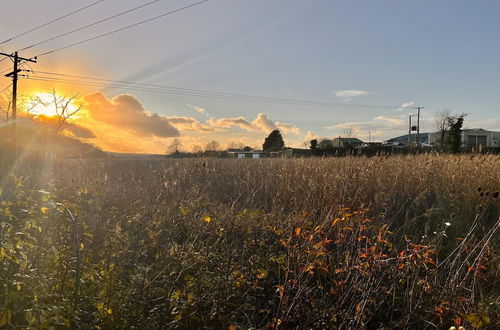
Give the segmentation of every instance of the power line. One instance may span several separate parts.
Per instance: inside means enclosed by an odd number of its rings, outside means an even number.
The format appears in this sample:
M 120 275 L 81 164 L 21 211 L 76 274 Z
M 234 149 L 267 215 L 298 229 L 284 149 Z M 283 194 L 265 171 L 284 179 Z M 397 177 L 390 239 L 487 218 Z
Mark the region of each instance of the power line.
M 360 107 L 377 108 L 394 108 L 398 106 L 369 105 L 346 103 L 325 102 L 319 101 L 303 100 L 280 98 L 237 93 L 232 93 L 215 91 L 199 89 L 185 88 L 154 84 L 117 80 L 113 80 L 104 78 L 58 73 L 43 71 L 37 71 L 35 73 L 81 79 L 97 81 L 116 84 L 131 85 L 142 87 L 159 89 L 176 91 L 189 92 L 236 97 L 247 98 L 256 98 L 268 100 L 307 103 L 313 103 L 331 106 L 331 105 Z M 54 79 L 50 77 L 43 77 L 45 78 Z
M 17 51 L 26 50 L 57 39 L 80 31 L 88 28 L 102 23 L 124 15 L 148 6 L 160 1 L 161 0 L 155 0 L 136 7 L 103 19 L 97 21 L 89 24 L 67 32 L 54 36 L 44 40 L 23 48 Z
M 373 105 L 351 104 L 306 100 L 290 99 L 271 97 L 232 93 L 211 91 L 198 89 L 183 88 L 150 84 L 146 84 L 134 82 L 130 82 L 82 76 L 44 72 L 39 72 L 45 74 L 62 76 L 67 78 L 62 78 L 40 76 L 30 77 L 29 79 L 41 81 L 66 83 L 80 85 L 105 88 L 124 89 L 164 94 L 170 94 L 211 98 L 238 101 L 273 103 L 303 106 L 318 106 L 322 107 L 345 106 L 363 108 L 395 108 L 398 106 L 385 106 Z M 84 80 L 68 79 L 68 78 L 79 78 Z
M 54 53 L 62 50 L 82 44 L 88 42 L 122 31 L 144 24 L 164 17 L 173 14 L 190 8 L 204 3 L 210 0 L 203 0 L 198 2 L 197 2 L 166 13 L 153 17 L 149 19 L 138 22 L 112 31 L 99 35 L 77 42 L 40 54 L 35 57 L 39 57 Z
M 228 100 L 235 101 L 260 102 L 261 103 L 272 103 L 302 106 L 320 106 L 322 107 L 327 106 L 331 107 L 332 105 L 301 102 L 296 102 L 292 100 L 286 100 L 280 101 L 262 98 L 245 98 L 220 95 L 216 95 L 200 93 L 166 90 L 148 88 L 139 86 L 117 85 L 111 85 L 103 83 L 90 82 L 60 79 L 54 79 L 37 77 L 29 78 L 31 80 L 50 82 L 58 82 L 68 84 L 73 84 L 87 86 L 107 88 L 118 89 L 123 89 L 161 94 L 169 94 L 200 97 L 207 98 Z
M 2 71 L 0 71 L 0 75 L 12 69 L 8 68 Z
M 86 9 L 96 5 L 102 2 L 107 1 L 105 0 L 99 0 L 76 10 L 45 23 L 26 31 L 16 35 L 0 43 L 0 45 L 4 44 L 20 37 L 28 34 L 44 27 L 56 22 L 73 15 Z
M 0 95 L 2 93 L 12 86 L 12 83 L 10 84 L 0 91 Z

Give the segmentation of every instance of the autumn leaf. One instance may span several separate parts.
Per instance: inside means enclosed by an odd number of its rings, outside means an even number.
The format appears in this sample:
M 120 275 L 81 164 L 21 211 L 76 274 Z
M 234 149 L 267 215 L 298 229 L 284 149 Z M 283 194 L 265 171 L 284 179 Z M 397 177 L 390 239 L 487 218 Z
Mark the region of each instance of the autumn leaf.
M 282 299 L 284 295 L 284 286 L 280 285 L 275 286 L 277 287 L 277 290 L 275 290 L 279 293 L 280 299 Z
M 7 309 L 0 312 L 0 327 L 3 327 L 10 324 L 11 323 L 12 313 L 10 309 Z
M 288 248 L 288 246 L 289 248 L 288 243 L 281 239 L 279 239 L 279 241 L 283 246 Z
M 357 304 L 356 307 L 356 312 L 359 313 L 360 313 L 362 308 L 361 307 L 361 302 Z
M 268 271 L 264 269 L 259 269 L 258 268 L 256 277 L 260 279 L 263 279 L 267 277 L 268 275 Z

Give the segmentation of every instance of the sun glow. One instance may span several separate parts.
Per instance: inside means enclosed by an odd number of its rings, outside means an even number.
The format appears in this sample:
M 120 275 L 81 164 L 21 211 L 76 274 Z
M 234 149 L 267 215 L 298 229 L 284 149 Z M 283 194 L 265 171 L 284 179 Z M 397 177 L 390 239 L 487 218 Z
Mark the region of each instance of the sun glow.
M 59 95 L 55 95 L 51 93 L 34 93 L 31 101 L 28 102 L 27 108 L 30 115 L 37 116 L 55 117 L 64 115 L 64 111 L 66 114 L 75 112 L 79 107 L 71 102 L 68 104 L 66 110 L 64 110 L 65 104 L 69 101 L 64 97 Z

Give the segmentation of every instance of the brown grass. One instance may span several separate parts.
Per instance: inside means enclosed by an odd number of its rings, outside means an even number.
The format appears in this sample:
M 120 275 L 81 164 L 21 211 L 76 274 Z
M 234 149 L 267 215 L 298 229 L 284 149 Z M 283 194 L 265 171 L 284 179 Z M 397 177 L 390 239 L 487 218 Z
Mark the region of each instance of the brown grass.
M 114 159 L 100 161 L 64 160 L 43 168 L 21 163 L 16 169 L 17 176 L 23 176 L 26 188 L 14 188 L 13 183 L 4 179 L 4 196 L 18 204 L 21 199 L 35 208 L 41 205 L 36 189 L 51 190 L 50 200 L 63 203 L 75 213 L 81 231 L 84 257 L 77 305 L 61 303 L 62 315 L 73 325 L 97 325 L 104 328 L 226 328 L 230 326 L 264 328 L 445 328 L 453 325 L 494 326 L 498 300 L 498 258 L 493 251 L 499 246 L 495 234 L 499 224 L 500 197 L 493 197 L 500 188 L 500 157 L 491 155 L 464 155 L 458 156 L 429 154 L 416 156 L 241 160 L 193 159 L 122 160 Z M 25 220 L 36 222 L 46 235 L 35 239 L 34 248 L 44 251 L 43 257 L 29 258 L 33 283 L 43 281 L 47 292 L 58 292 L 59 298 L 70 297 L 76 284 L 70 273 L 76 268 L 69 220 L 56 208 L 26 216 L 18 214 L 17 230 L 25 230 Z M 55 312 L 49 308 L 51 301 L 41 303 L 28 299 L 23 306 L 37 311 L 36 322 L 40 324 Z M 4 270 L 4 276 L 16 278 L 27 273 L 21 267 L 17 272 Z M 34 196 L 28 203 L 25 194 Z

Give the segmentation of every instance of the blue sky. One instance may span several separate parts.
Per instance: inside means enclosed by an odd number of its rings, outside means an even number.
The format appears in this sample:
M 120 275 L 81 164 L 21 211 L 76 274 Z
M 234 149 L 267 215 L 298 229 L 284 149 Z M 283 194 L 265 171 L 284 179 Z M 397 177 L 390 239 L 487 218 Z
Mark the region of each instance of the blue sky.
M 329 137 L 337 136 L 350 126 L 359 137 L 366 139 L 369 131 L 378 139 L 404 134 L 409 109 L 400 109 L 402 104 L 411 102 L 424 106 L 423 131 L 432 130 L 432 114 L 447 108 L 456 113 L 469 113 L 465 126 L 500 129 L 500 43 L 498 39 L 500 2 L 494 0 L 472 1 L 424 1 L 250 0 L 210 0 L 205 4 L 145 25 L 39 59 L 36 69 L 146 82 L 165 85 L 284 98 L 313 100 L 340 103 L 331 107 L 295 106 L 210 99 L 189 96 L 167 95 L 133 91 L 135 96 L 149 112 L 167 116 L 192 117 L 205 125 L 208 119 L 236 118 L 241 116 L 252 122 L 262 112 L 270 121 L 287 124 L 298 128 L 288 138 L 295 145 L 313 136 Z M 3 19 L 0 23 L 0 38 L 9 37 L 93 1 L 27 0 L 2 4 Z M 102 3 L 70 18 L 3 45 L 5 51 L 10 51 L 146 2 L 146 0 L 107 0 Z M 29 56 L 129 24 L 192 3 L 186 0 L 162 0 L 152 6 L 28 51 L 22 55 Z M 223 132 L 208 133 L 184 132 L 181 136 L 200 142 L 207 138 L 229 139 L 229 134 L 240 136 L 248 143 L 265 137 L 265 131 L 249 132 L 237 125 Z M 109 99 L 128 90 L 103 89 Z M 374 105 L 383 107 L 357 108 L 348 104 Z M 196 106 L 205 109 L 205 114 L 195 111 Z M 1 78 L 0 89 L 9 82 Z

